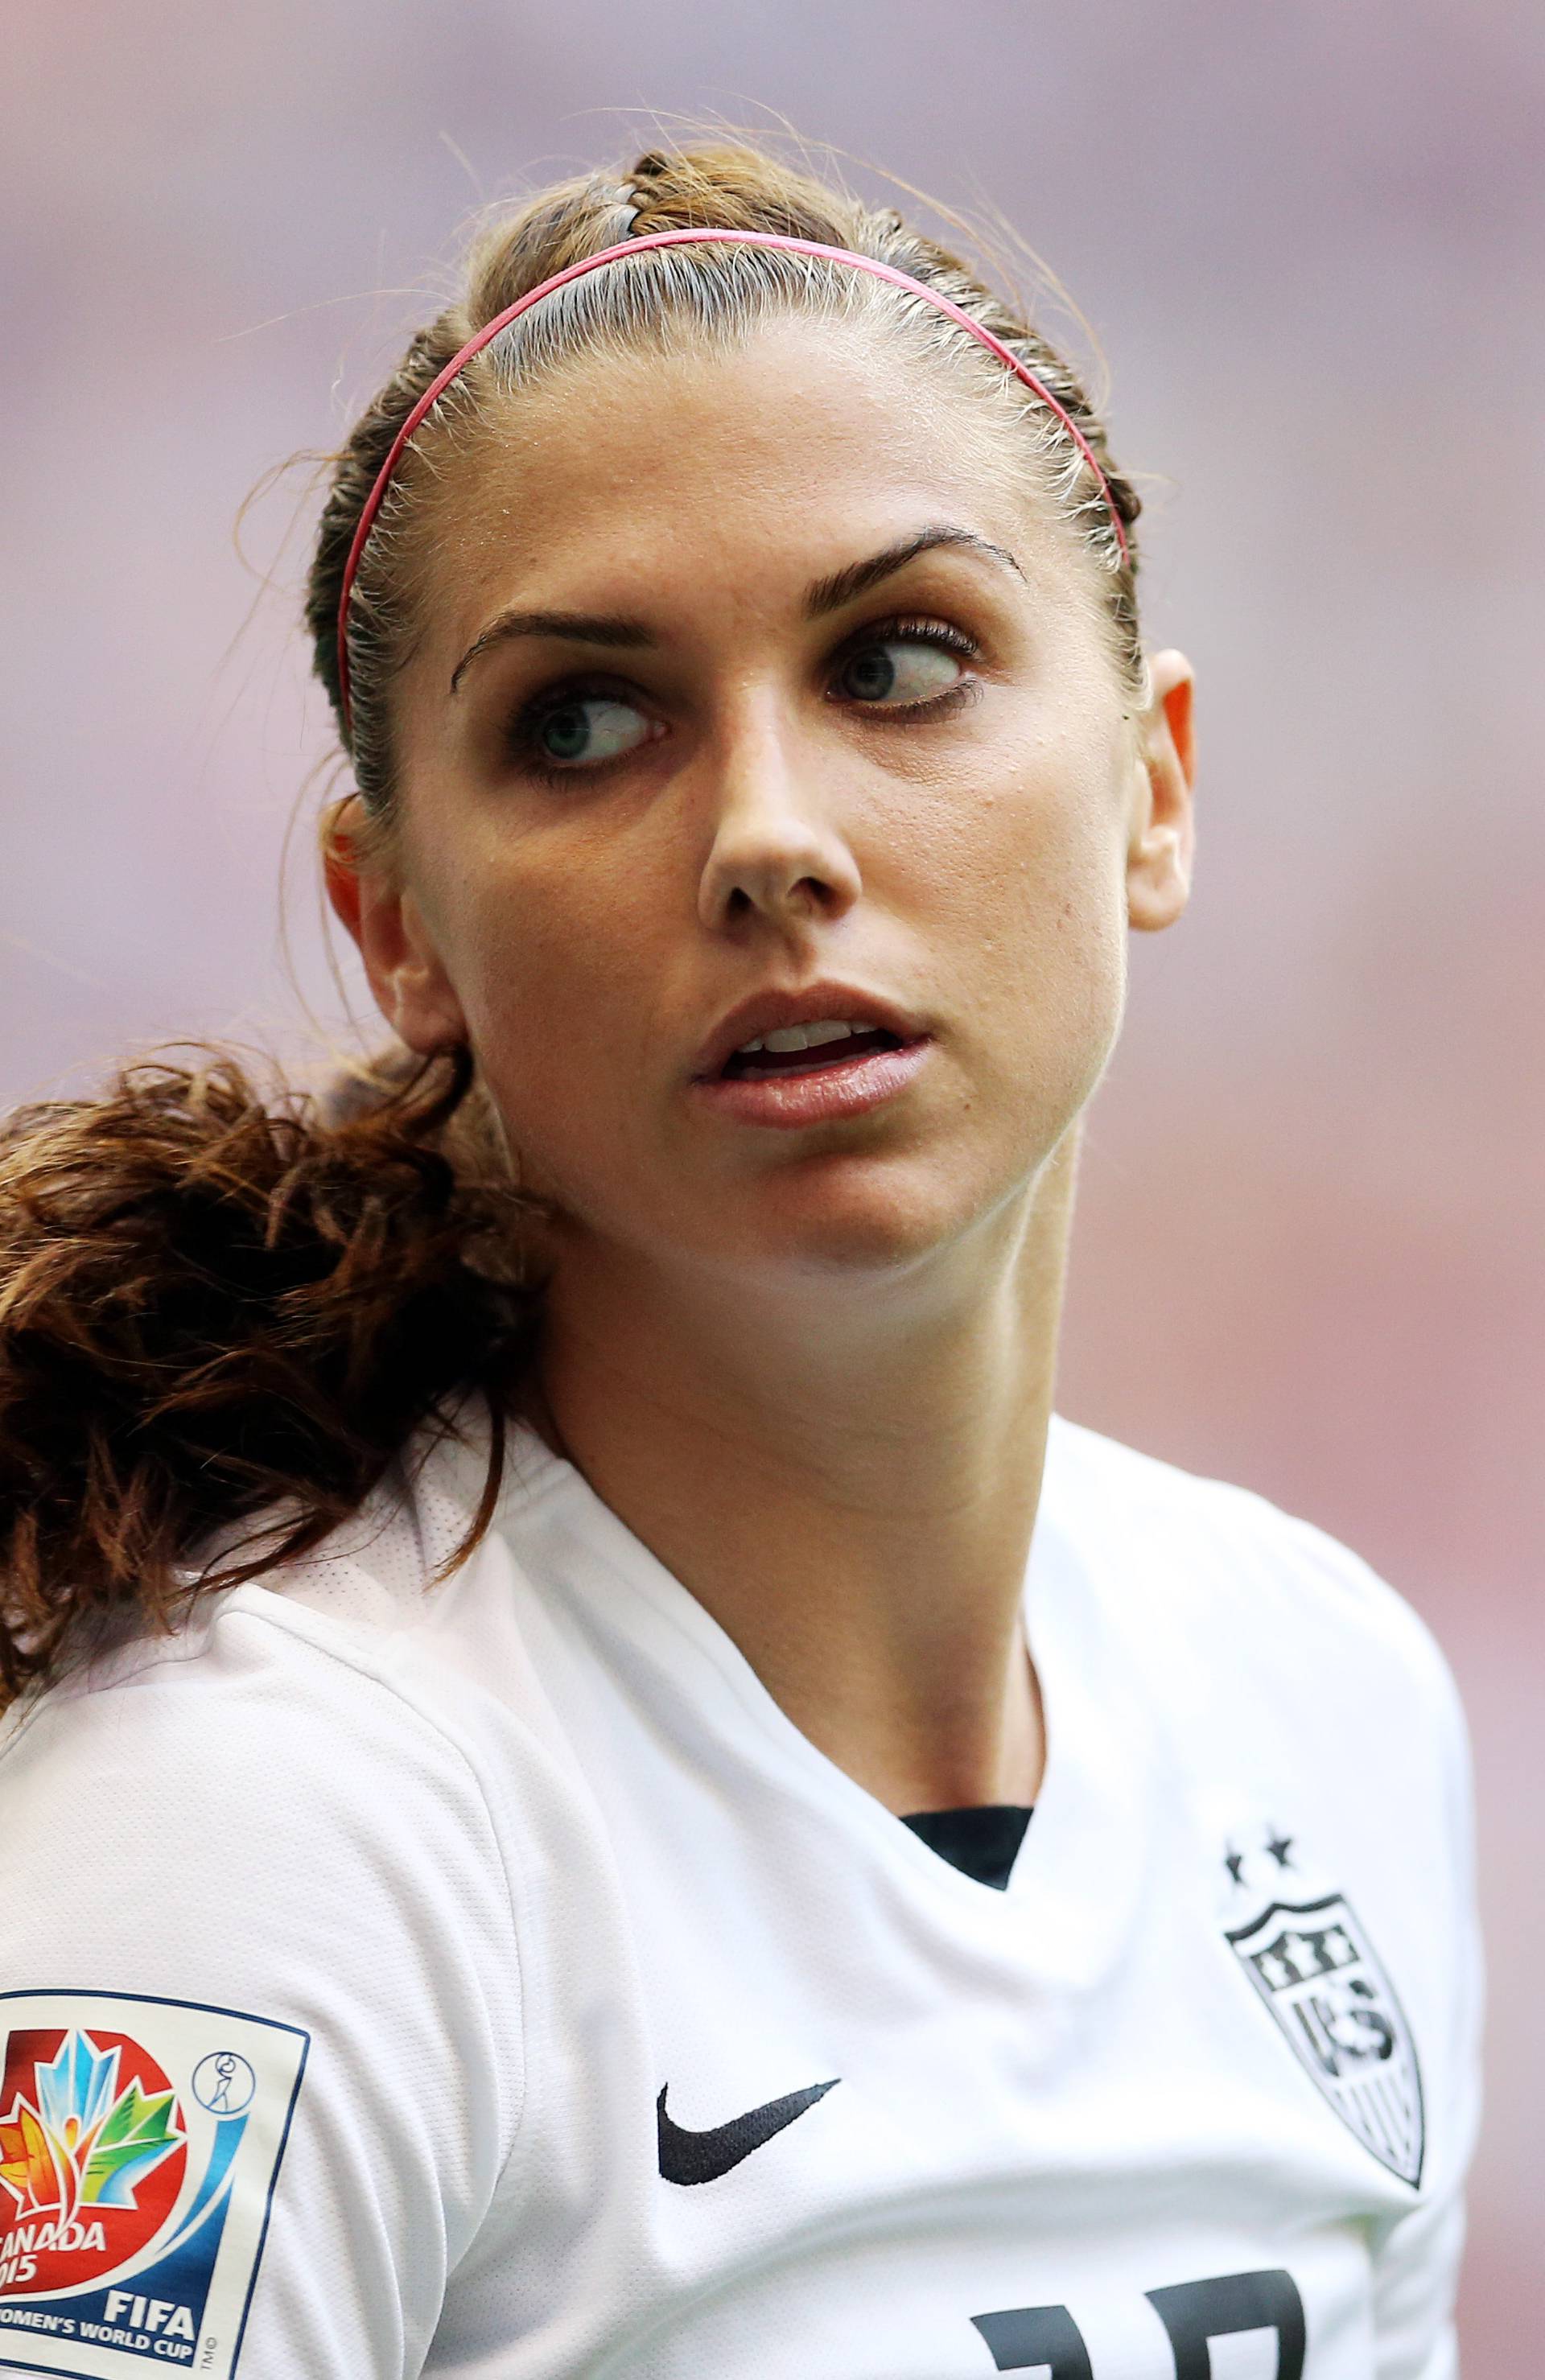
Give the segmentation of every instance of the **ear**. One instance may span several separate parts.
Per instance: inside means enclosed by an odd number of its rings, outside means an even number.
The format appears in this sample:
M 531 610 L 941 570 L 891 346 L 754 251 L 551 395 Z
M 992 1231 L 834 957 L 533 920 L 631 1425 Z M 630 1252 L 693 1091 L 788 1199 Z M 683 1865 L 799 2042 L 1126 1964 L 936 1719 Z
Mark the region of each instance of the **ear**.
M 1127 849 L 1128 920 L 1134 929 L 1155 931 L 1173 923 L 1185 908 L 1190 887 L 1195 839 L 1193 799 L 1195 759 L 1192 704 L 1194 680 L 1190 665 L 1179 652 L 1165 650 L 1149 660 L 1151 700 L 1139 723 L 1139 753 L 1134 772 L 1134 793 Z
M 359 796 L 352 794 L 330 815 L 323 835 L 323 871 L 330 905 L 359 949 L 375 1001 L 383 1016 L 408 1047 L 426 1055 L 467 1042 L 466 1019 L 415 894 L 400 881 L 397 869 L 388 853 L 372 849 L 368 818 Z

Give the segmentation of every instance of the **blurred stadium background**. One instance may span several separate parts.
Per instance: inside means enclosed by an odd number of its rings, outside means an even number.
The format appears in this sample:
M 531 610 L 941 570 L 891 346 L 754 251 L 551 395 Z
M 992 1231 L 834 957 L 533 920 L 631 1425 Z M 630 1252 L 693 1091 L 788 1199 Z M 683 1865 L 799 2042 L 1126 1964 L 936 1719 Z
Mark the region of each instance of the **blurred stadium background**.
M 162 0 L 6 0 L 0 147 L 5 339 L 4 648 L 11 682 L 0 777 L 0 1105 L 91 1077 L 125 1044 L 214 1032 L 293 1050 L 339 1006 L 325 965 L 304 831 L 292 856 L 287 969 L 275 887 L 287 820 L 328 751 L 328 721 L 295 629 L 310 516 L 296 477 L 256 504 L 244 534 L 266 595 L 232 549 L 241 499 L 277 460 L 330 443 L 430 305 L 457 227 L 477 205 L 648 138 L 657 113 L 793 125 L 961 205 L 1001 209 L 1068 284 L 1111 359 L 1115 452 L 1147 484 L 1148 628 L 1198 662 L 1203 759 L 1198 885 L 1180 928 L 1135 943 L 1130 1022 L 1089 1130 L 1059 1404 L 1070 1415 L 1191 1468 L 1245 1482 L 1344 1537 L 1427 1615 L 1459 1673 L 1476 1736 L 1492 1998 L 1490 2109 L 1476 2177 L 1463 2313 L 1466 2370 L 1479 2380 L 1538 2380 L 1545 2302 L 1539 2228 L 1545 2092 L 1538 2002 L 1545 1484 L 1545 1005 L 1540 997 L 1540 178 L 1545 16 L 1499 0 L 1172 0 L 1162 10 L 1109 0 L 272 0 L 260 11 Z

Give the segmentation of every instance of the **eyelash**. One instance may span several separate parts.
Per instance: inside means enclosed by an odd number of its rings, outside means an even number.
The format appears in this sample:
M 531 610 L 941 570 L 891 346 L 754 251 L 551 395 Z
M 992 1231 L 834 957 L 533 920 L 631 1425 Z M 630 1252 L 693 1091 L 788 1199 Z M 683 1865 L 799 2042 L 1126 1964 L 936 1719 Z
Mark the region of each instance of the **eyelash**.
M 562 767 L 542 761 L 536 741 L 545 718 L 575 699 L 602 698 L 618 692 L 617 680 L 578 677 L 547 690 L 516 714 L 507 732 L 508 749 L 526 772 L 543 783 L 555 784 L 581 776 L 603 775 L 612 764 L 602 762 L 586 767 Z M 873 624 L 853 636 L 833 659 L 833 674 L 857 653 L 877 644 L 903 641 L 926 644 L 971 660 L 980 651 L 978 643 L 963 632 L 939 620 L 901 616 Z M 909 703 L 855 705 L 879 712 L 888 721 L 921 722 L 943 719 L 975 700 L 980 690 L 979 680 L 968 677 L 942 694 Z
M 897 617 L 866 628 L 848 640 L 836 658 L 837 669 L 868 646 L 891 642 L 923 643 L 967 659 L 974 659 L 980 650 L 976 641 L 955 627 L 935 619 Z M 962 702 L 973 698 L 979 688 L 979 680 L 966 679 L 943 693 L 910 703 L 858 706 L 880 711 L 888 719 L 914 717 L 921 713 L 938 717 L 961 707 Z

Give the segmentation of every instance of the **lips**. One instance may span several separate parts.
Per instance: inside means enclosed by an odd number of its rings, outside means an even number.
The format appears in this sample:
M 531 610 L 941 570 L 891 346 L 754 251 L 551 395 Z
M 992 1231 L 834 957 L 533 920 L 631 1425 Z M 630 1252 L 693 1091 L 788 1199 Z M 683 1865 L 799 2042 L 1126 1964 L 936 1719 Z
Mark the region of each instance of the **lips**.
M 849 1062 L 897 1046 L 896 1038 L 878 1027 L 798 1050 L 774 1050 L 763 1047 L 748 1054 L 738 1049 L 727 1061 L 722 1072 L 724 1076 L 734 1078 L 745 1075 L 774 1075 Z
M 903 1099 L 933 1062 L 933 1038 L 928 1035 L 824 1065 L 805 1065 L 797 1072 L 736 1075 L 725 1072 L 713 1078 L 698 1078 L 687 1086 L 687 1094 L 698 1112 L 719 1129 L 795 1132 L 851 1122 Z
M 743 1001 L 722 1019 L 700 1049 L 692 1067 L 693 1078 L 700 1081 L 722 1076 L 734 1054 L 745 1043 L 792 1026 L 815 1024 L 823 1020 L 842 1020 L 882 1033 L 894 1044 L 908 1044 L 924 1036 L 922 1020 L 885 998 L 858 986 L 825 980 L 796 990 L 769 990 Z M 795 1053 L 807 1065 L 821 1062 L 821 1049 Z M 853 1055 L 852 1043 L 847 1044 L 839 1045 Z

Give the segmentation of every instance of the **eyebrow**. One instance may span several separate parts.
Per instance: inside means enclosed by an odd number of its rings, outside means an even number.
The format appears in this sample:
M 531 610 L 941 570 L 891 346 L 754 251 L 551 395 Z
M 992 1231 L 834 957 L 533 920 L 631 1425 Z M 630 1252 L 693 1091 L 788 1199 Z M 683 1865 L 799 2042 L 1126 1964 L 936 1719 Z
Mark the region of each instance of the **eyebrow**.
M 1012 553 L 962 527 L 945 524 L 930 527 L 898 540 L 875 554 L 813 582 L 806 591 L 802 616 L 813 621 L 845 607 L 931 550 L 954 548 L 988 555 L 1023 578 L 1024 574 Z M 614 650 L 653 649 L 659 639 L 642 623 L 624 617 L 554 610 L 509 609 L 498 613 L 467 650 L 451 675 L 449 690 L 455 696 L 467 671 L 485 652 L 516 638 L 543 638 L 590 644 Z
M 510 609 L 497 614 L 463 655 L 450 679 L 450 693 L 456 695 L 465 673 L 483 653 L 511 639 L 537 638 L 593 644 L 614 649 L 651 648 L 657 640 L 641 624 L 616 617 L 552 610 L 524 611 Z
M 1023 572 L 1012 553 L 964 528 L 945 524 L 931 527 L 894 543 L 867 560 L 852 565 L 813 584 L 807 592 L 803 615 L 811 621 L 841 608 L 854 601 L 928 551 L 940 548 L 965 549 L 991 557 L 1023 578 Z

